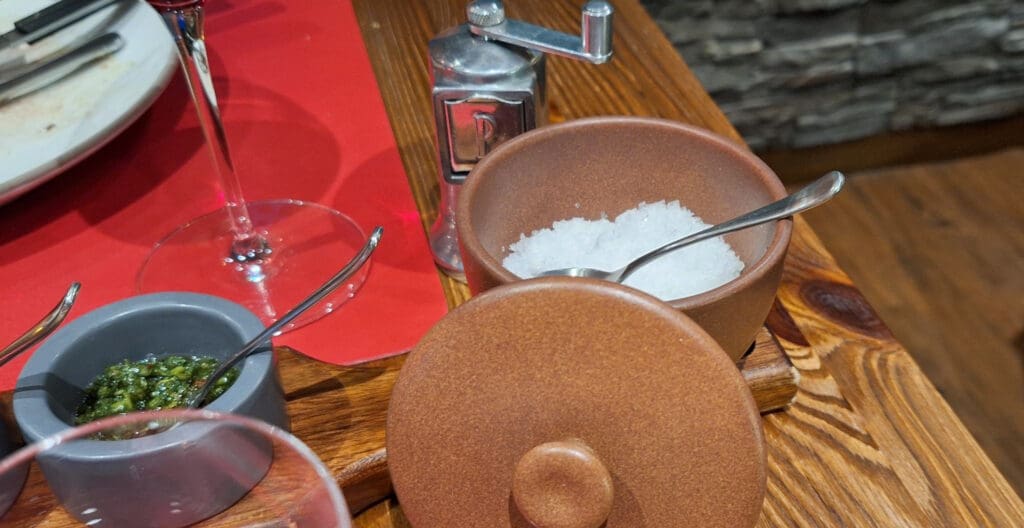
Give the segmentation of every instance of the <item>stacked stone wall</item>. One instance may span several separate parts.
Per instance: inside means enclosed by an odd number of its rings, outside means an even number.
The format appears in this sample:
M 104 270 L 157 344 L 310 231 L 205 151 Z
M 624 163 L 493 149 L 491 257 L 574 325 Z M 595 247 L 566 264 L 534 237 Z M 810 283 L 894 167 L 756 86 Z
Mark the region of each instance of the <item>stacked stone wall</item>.
M 641 0 L 709 92 L 754 149 L 800 148 L 847 141 L 889 131 L 952 125 L 1010 116 L 1024 111 L 1024 0 Z

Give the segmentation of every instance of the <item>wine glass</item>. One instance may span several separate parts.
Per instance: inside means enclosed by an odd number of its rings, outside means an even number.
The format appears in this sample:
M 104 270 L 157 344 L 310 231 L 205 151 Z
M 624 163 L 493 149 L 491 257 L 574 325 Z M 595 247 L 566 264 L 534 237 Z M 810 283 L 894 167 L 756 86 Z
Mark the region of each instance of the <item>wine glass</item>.
M 250 309 L 266 323 L 274 320 L 332 275 L 340 263 L 349 262 L 367 238 L 358 225 L 342 213 L 321 205 L 295 200 L 245 201 L 228 145 L 212 80 L 204 37 L 203 0 L 148 0 L 162 16 L 175 39 L 180 61 L 199 119 L 200 126 L 213 159 L 213 168 L 220 180 L 225 207 L 189 221 L 158 242 L 137 274 L 136 287 L 142 293 L 165 291 L 195 291 L 228 298 Z M 365 280 L 368 270 L 367 266 L 334 293 L 283 330 L 289 330 L 309 323 L 331 312 L 353 296 Z
M 0 462 L 0 484 L 24 482 L 24 488 L 9 484 L 0 488 L 0 504 L 18 498 L 6 512 L 0 511 L 0 525 L 35 525 L 41 521 L 67 526 L 73 519 L 89 527 L 147 526 L 166 528 L 193 526 L 351 528 L 351 517 L 335 480 L 314 453 L 291 434 L 261 421 L 237 415 L 200 410 L 174 409 L 114 416 L 73 428 L 21 449 Z M 118 439 L 126 430 L 136 435 L 131 439 Z

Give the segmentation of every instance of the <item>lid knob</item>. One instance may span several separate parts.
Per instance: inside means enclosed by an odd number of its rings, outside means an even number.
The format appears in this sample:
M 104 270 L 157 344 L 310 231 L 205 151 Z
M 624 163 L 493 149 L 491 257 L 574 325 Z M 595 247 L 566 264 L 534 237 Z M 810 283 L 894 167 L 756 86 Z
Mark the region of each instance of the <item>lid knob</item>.
M 607 520 L 613 504 L 614 492 L 611 475 L 594 451 L 577 438 L 541 444 L 533 448 L 521 457 L 513 472 L 512 493 L 516 506 L 525 519 L 538 528 L 598 528 Z

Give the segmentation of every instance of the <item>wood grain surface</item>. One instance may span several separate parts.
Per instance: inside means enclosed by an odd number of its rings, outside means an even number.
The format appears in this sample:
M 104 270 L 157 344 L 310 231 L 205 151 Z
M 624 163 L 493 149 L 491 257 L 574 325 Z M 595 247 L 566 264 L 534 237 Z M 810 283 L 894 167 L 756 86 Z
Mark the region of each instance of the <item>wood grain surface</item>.
M 1024 526 L 1024 505 L 953 412 L 804 222 L 798 218 L 777 306 L 767 325 L 779 338 L 801 375 L 797 400 L 789 410 L 767 416 L 764 422 L 769 451 L 769 489 L 759 526 Z M 734 139 L 740 138 L 636 0 L 615 1 L 615 59 L 600 67 L 553 57 L 549 64 L 549 96 L 553 121 L 596 115 L 620 114 L 660 116 L 702 126 Z M 426 43 L 436 32 L 463 21 L 463 0 L 413 2 L 396 0 L 353 0 L 412 187 L 427 226 L 436 214 L 437 194 Z M 577 31 L 579 2 L 564 0 L 511 0 L 505 4 L 509 15 L 569 32 Z M 356 519 L 359 526 L 404 526 L 398 503 L 386 500 Z M 451 304 L 459 304 L 468 294 L 460 284 L 444 280 Z
M 1024 148 L 1012 148 L 1001 152 L 952 162 L 913 165 L 850 175 L 849 188 L 826 209 L 809 212 L 806 218 L 865 295 L 1017 491 L 1024 494 L 1024 278 L 1024 204 L 1021 200 Z

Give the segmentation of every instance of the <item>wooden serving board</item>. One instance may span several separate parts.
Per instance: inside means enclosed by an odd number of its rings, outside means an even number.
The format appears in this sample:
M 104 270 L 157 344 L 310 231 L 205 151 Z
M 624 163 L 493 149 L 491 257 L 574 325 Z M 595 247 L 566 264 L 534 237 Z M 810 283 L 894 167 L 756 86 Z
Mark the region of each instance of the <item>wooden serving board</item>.
M 385 451 L 385 419 L 391 389 L 405 360 L 405 355 L 351 367 L 333 366 L 310 359 L 287 347 L 278 347 L 276 351 L 290 416 L 293 434 L 311 447 L 336 477 L 353 514 L 387 497 L 392 492 Z M 778 410 L 787 406 L 796 395 L 796 371 L 774 337 L 763 327 L 752 349 L 738 364 L 762 413 Z M 80 526 L 57 504 L 39 470 L 34 466 L 18 501 L 0 522 L 4 527 L 63 527 Z M 10 409 L 11 392 L 6 392 L 1 397 L 5 411 Z

